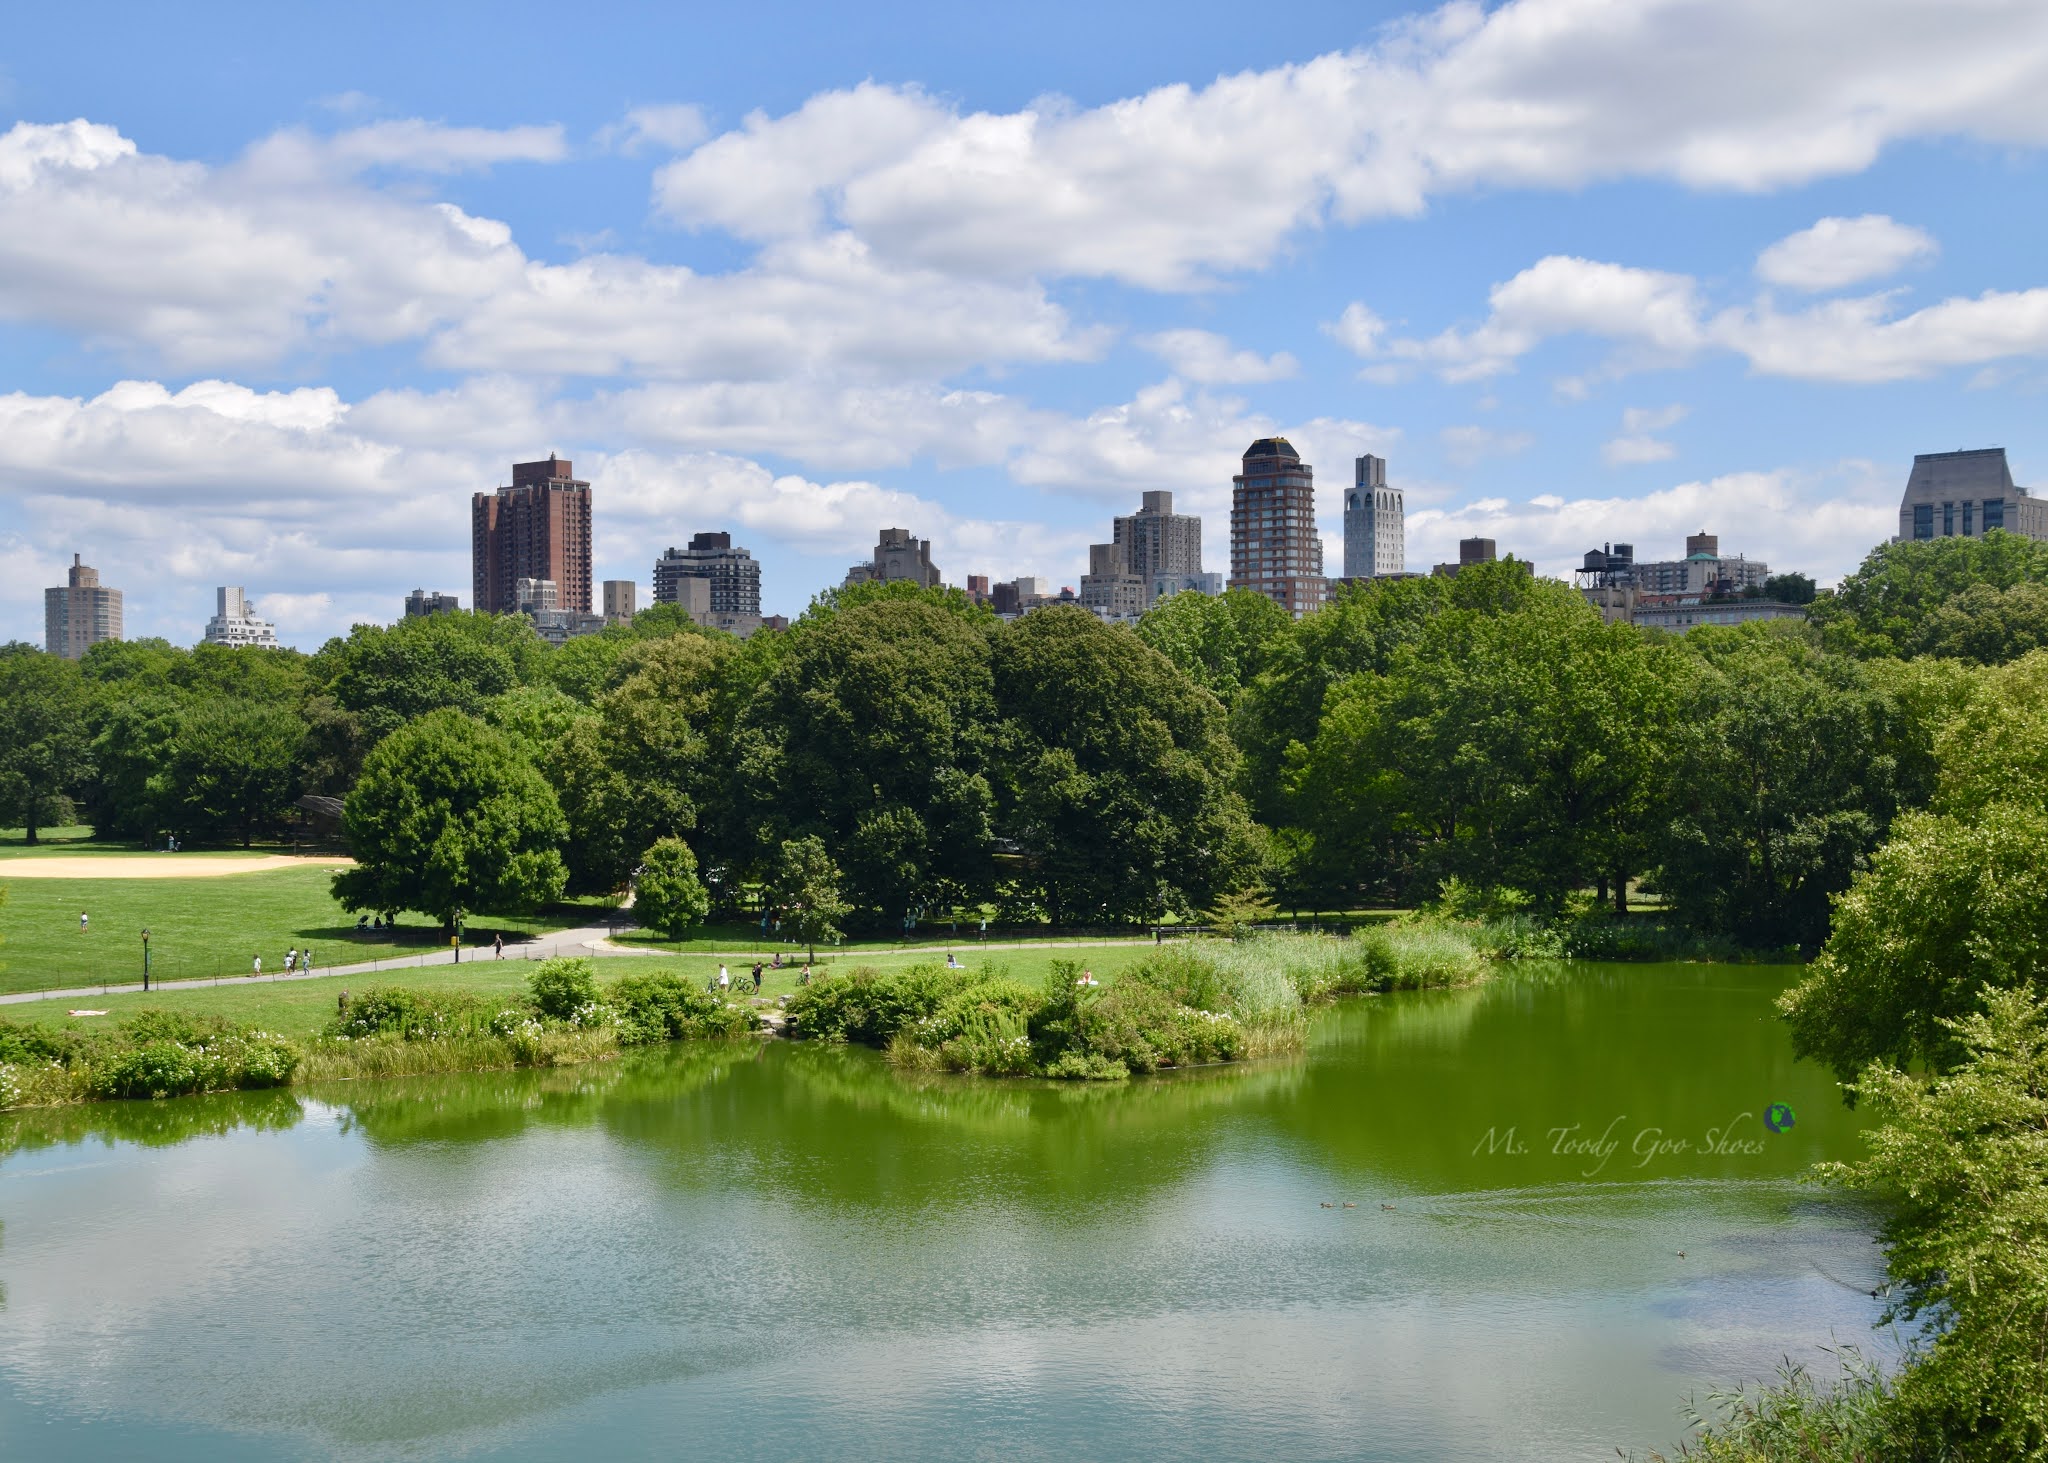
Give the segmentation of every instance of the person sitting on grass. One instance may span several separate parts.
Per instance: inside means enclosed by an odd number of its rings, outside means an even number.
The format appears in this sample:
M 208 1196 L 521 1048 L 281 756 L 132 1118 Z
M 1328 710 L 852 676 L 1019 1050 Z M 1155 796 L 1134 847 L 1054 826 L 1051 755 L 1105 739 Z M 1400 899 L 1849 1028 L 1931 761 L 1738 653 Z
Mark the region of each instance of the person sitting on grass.
M 1092 988 L 1099 984 L 1090 969 L 1084 969 L 1076 981 L 1076 986 Z
M 957 959 L 957 955 L 953 952 L 949 951 L 947 957 L 947 969 L 961 969 L 965 968 L 963 963 Z

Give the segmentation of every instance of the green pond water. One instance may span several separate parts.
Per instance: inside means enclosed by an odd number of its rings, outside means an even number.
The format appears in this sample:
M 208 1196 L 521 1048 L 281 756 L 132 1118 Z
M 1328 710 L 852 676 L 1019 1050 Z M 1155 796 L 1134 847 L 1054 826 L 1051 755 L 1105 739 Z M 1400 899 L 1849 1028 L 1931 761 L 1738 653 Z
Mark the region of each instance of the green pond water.
M 1770 1002 L 1791 971 L 1694 965 L 1520 969 L 1473 990 L 1347 1002 L 1321 1015 L 1302 1058 L 1100 1087 L 904 1078 L 867 1053 L 807 1044 L 693 1045 L 583 1069 L 335 1085 L 283 1093 L 92 1107 L 0 1117 L 0 1457 L 25 1460 L 740 1457 L 1594 1459 L 1676 1443 L 1684 1398 L 1769 1373 L 1785 1355 L 1824 1367 L 1829 1342 L 1874 1343 L 1880 1263 L 1868 1212 L 1795 1181 L 1814 1160 L 1858 1153 L 1857 1125 L 1822 1072 L 1794 1063 Z M 1797 1126 L 1772 1134 L 1761 1119 L 1771 1102 L 1791 1104 Z

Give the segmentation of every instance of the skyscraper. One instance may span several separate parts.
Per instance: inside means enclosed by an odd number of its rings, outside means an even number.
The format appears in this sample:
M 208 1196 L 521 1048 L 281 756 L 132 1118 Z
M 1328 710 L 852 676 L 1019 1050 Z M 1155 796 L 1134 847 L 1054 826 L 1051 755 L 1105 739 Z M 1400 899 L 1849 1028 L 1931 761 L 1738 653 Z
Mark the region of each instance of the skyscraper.
M 1249 589 L 1268 595 L 1297 618 L 1322 606 L 1329 586 L 1324 576 L 1322 545 L 1314 524 L 1313 470 L 1283 437 L 1256 440 L 1243 455 L 1243 471 L 1235 477 L 1231 521 L 1231 572 L 1228 587 Z
M 434 614 L 458 612 L 460 608 L 459 598 L 454 595 L 426 591 L 422 588 L 417 588 L 406 595 L 404 614 L 406 618 L 419 618 Z
M 1167 491 L 1144 491 L 1137 514 L 1113 518 L 1113 543 L 1123 550 L 1128 571 L 1149 583 L 1161 575 L 1179 578 L 1201 575 L 1201 520 L 1198 516 L 1177 514 L 1173 510 L 1173 494 Z
M 97 570 L 84 564 L 76 553 L 65 585 L 45 589 L 46 652 L 76 661 L 91 644 L 123 637 L 123 599 L 121 591 L 100 585 Z
M 2015 484 L 2002 447 L 1916 455 L 1900 508 L 1899 535 L 1900 540 L 1929 540 L 1940 537 L 1977 536 L 1996 528 L 2027 538 L 2048 540 L 2048 499 L 2038 498 Z
M 1403 496 L 1401 489 L 1386 484 L 1384 459 L 1368 454 L 1356 458 L 1354 485 L 1346 497 L 1344 517 L 1344 577 L 1357 579 L 1405 573 L 1405 538 Z
M 572 463 L 552 455 L 545 461 L 513 464 L 513 485 L 473 496 L 473 604 L 479 613 L 517 614 L 516 585 L 521 578 L 549 580 L 557 584 L 561 609 L 590 612 L 592 600 L 591 519 L 590 484 L 572 478 Z
M 629 580 L 606 580 L 602 584 L 603 604 L 603 614 L 608 622 L 618 624 L 629 624 L 637 612 L 637 582 Z
M 720 616 L 760 616 L 760 567 L 746 548 L 734 548 L 728 532 L 699 532 L 692 537 L 686 549 L 669 548 L 654 565 L 654 595 L 656 603 L 686 603 L 680 584 L 685 579 L 701 579 L 708 583 L 707 613 Z
M 846 586 L 867 582 L 912 582 L 924 588 L 940 587 L 943 583 L 942 572 L 932 561 L 930 541 L 916 538 L 904 528 L 885 528 L 880 531 L 872 560 L 852 566 L 845 580 Z
M 217 589 L 217 614 L 208 621 L 203 637 L 204 643 L 239 648 L 281 649 L 273 624 L 257 617 L 241 586 L 224 586 Z

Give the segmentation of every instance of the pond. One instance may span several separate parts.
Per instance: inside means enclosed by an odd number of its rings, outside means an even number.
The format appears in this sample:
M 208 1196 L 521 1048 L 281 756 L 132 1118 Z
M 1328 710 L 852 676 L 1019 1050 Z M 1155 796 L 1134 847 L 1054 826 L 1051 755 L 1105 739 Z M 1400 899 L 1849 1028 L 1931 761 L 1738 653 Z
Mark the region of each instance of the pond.
M 1882 1262 L 1868 1212 L 1796 1180 L 1814 1160 L 1858 1153 L 1856 1125 L 1823 1072 L 1794 1062 L 1770 1001 L 1795 972 L 1761 966 L 1576 966 L 1515 970 L 1478 989 L 1350 1001 L 1322 1014 L 1303 1057 L 1099 1087 L 903 1077 L 868 1053 L 807 1044 L 688 1045 L 590 1068 L 421 1079 L 17 1114 L 0 1120 L 0 1452 L 33 1459 L 638 1458 L 707 1451 L 738 1457 L 1608 1458 L 1677 1442 L 1685 1396 L 1770 1373 L 1784 1355 L 1824 1369 L 1831 1340 L 1872 1346 Z M 1763 1120 L 1775 1102 L 1797 1115 L 1775 1132 Z

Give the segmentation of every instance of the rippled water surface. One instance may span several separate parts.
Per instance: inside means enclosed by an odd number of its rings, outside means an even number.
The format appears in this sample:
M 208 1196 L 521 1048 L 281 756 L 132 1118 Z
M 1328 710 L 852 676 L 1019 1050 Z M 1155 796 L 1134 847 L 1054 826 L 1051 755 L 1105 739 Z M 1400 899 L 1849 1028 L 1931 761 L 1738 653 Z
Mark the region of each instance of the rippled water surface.
M 685 1047 L 586 1069 L 413 1080 L 11 1116 L 0 1130 L 0 1453 L 11 1459 L 851 1457 L 1598 1458 L 1675 1443 L 1684 1397 L 1769 1372 L 1784 1354 L 1819 1363 L 1830 1340 L 1869 1342 L 1879 1262 L 1867 1214 L 1794 1181 L 1812 1161 L 1857 1153 L 1855 1127 L 1823 1073 L 1794 1064 L 1770 1000 L 1792 973 L 1763 967 L 1575 967 L 1510 974 L 1481 989 L 1351 1002 L 1323 1015 L 1304 1058 L 1099 1088 L 902 1078 L 865 1053 L 794 1044 Z M 1791 1103 L 1797 1126 L 1772 1135 L 1760 1120 L 1769 1102 Z

